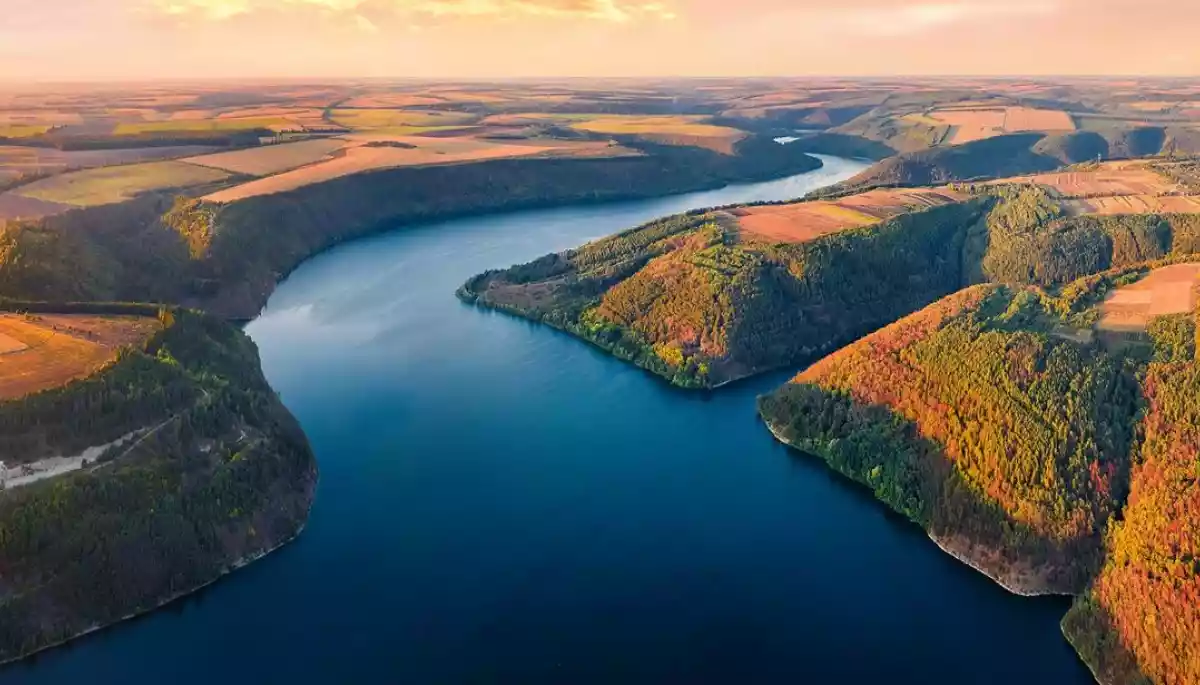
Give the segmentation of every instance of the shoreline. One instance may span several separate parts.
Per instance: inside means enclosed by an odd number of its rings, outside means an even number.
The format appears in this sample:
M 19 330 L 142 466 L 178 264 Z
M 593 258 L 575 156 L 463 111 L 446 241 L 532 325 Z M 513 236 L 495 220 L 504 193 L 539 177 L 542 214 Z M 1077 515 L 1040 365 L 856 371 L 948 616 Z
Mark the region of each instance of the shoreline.
M 1064 638 L 1074 651 L 1079 658 L 1079 660 L 1088 670 L 1096 682 L 1100 685 L 1117 685 L 1117 683 L 1102 678 L 1098 672 L 1095 666 L 1082 656 L 1082 652 L 1078 648 L 1065 628 L 1062 620 L 1059 624 L 1060 631 Z
M 720 190 L 730 187 L 774 182 L 820 171 L 826 167 L 825 157 L 848 159 L 822 153 L 801 152 L 800 157 L 810 160 L 779 175 L 755 172 L 732 178 L 712 177 L 704 182 L 681 184 L 666 192 L 644 192 L 640 190 L 615 191 L 610 193 L 584 192 L 547 199 L 522 199 L 502 202 L 495 206 L 466 209 L 450 209 L 412 218 L 391 219 L 374 223 L 343 238 L 336 239 L 308 254 L 288 268 L 272 273 L 270 281 L 257 283 L 243 281 L 233 284 L 234 288 L 261 288 L 260 292 L 243 293 L 250 299 L 241 301 L 235 296 L 232 303 L 218 291 L 214 296 L 185 298 L 182 305 L 204 310 L 236 324 L 245 324 L 260 316 L 275 289 L 303 264 L 339 246 L 390 232 L 426 225 L 495 215 L 499 216 L 529 211 L 548 210 L 577 205 L 590 207 L 616 203 L 646 201 Z M 245 203 L 264 201 L 262 196 L 219 205 L 223 209 Z M 373 173 L 386 173 L 397 169 L 383 169 L 358 175 L 369 176 Z M 299 189 L 276 195 L 284 196 L 305 190 Z M 326 182 L 344 181 L 354 175 Z
M 1043 597 L 1047 596 L 1070 597 L 1076 596 L 1068 593 L 1022 589 L 1017 587 L 1010 581 L 1003 579 L 983 568 L 964 554 L 950 548 L 943 538 L 939 538 L 936 533 L 922 529 L 927 537 L 943 552 L 987 578 L 1011 594 L 1022 597 Z M 816 456 L 812 452 L 794 444 L 783 437 L 780 430 L 770 421 L 760 415 L 762 422 L 777 441 L 789 448 L 807 455 Z M 886 507 L 887 505 L 876 498 L 876 502 Z M 846 478 L 852 482 L 859 483 L 852 479 Z
M 316 496 L 316 491 L 319 480 L 319 471 L 314 464 L 313 472 L 314 476 L 307 508 L 299 526 L 294 533 L 275 544 L 258 552 L 234 560 L 211 579 L 197 586 L 165 598 L 154 605 L 125 615 L 110 622 L 95 625 L 55 642 L 7 659 L 0 660 L 0 673 L 36 655 L 65 646 L 89 635 L 115 627 L 131 620 L 150 615 L 173 603 L 184 599 L 227 578 L 235 572 L 268 556 L 297 540 L 306 528 Z

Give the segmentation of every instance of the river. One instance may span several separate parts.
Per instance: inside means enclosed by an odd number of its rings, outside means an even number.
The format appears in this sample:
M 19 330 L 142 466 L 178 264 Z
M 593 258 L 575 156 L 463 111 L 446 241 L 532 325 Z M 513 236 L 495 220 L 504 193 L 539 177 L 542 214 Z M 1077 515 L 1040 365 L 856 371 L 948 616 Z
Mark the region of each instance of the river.
M 1057 628 L 1067 600 L 1016 598 L 939 551 L 919 530 L 885 511 L 869 495 L 776 443 L 755 416 L 754 397 L 785 381 L 787 373 L 760 378 L 709 394 L 683 392 L 557 331 L 459 303 L 454 288 L 478 271 L 511 265 L 688 208 L 794 197 L 862 170 L 861 163 L 825 157 L 825 169 L 789 179 L 645 201 L 508 213 L 407 228 L 348 244 L 310 260 L 286 280 L 248 330 L 260 348 L 267 376 L 308 433 L 320 463 L 321 481 L 308 529 L 297 542 L 183 602 L 0 672 L 2 683 L 238 684 L 243 683 L 565 684 L 708 683 L 1092 683 Z

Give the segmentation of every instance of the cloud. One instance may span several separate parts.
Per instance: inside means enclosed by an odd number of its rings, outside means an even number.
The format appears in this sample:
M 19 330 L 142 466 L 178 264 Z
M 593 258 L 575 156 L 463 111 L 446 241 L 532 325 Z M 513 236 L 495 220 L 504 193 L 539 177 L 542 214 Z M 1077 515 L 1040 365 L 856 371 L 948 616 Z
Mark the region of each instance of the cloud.
M 219 21 L 262 12 L 288 12 L 313 11 L 362 17 L 365 13 L 378 14 L 384 13 L 415 17 L 539 17 L 592 19 L 614 22 L 625 22 L 639 18 L 672 19 L 677 15 L 668 6 L 660 2 L 641 3 L 628 0 L 150 0 L 152 9 L 170 16 L 207 19 Z
M 1002 1 L 942 2 L 907 4 L 894 4 L 843 9 L 814 9 L 803 13 L 806 19 L 827 29 L 874 36 L 896 36 L 912 34 L 956 24 L 1034 15 L 1047 15 L 1057 11 L 1059 5 L 1053 0 L 1034 0 L 1022 2 L 1006 2 Z

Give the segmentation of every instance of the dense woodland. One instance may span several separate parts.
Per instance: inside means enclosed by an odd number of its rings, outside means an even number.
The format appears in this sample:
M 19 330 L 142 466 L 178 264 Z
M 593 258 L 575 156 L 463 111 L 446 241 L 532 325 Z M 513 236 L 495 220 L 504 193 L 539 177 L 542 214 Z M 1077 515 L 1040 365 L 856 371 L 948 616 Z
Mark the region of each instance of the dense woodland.
M 568 330 L 687 387 L 710 386 L 826 352 L 960 287 L 963 226 L 973 224 L 984 209 L 983 200 L 935 208 L 799 244 L 770 244 L 743 242 L 722 212 L 698 213 L 665 219 L 558 255 L 550 255 L 503 272 L 491 272 L 472 279 L 459 292 L 464 299 L 509 310 Z
M 9 490 L 0 499 L 0 564 L 5 580 L 0 592 L 0 661 L 15 658 L 134 613 L 140 613 L 216 579 L 238 561 L 273 548 L 295 536 L 306 518 L 316 479 L 315 462 L 303 434 L 262 377 L 254 344 L 241 332 L 218 319 L 182 310 L 163 311 L 164 329 L 140 349 L 130 349 L 100 374 L 63 388 L 0 404 L 0 452 L 6 460 L 34 455 L 78 454 L 83 447 L 103 444 L 137 430 L 137 439 L 111 448 L 82 471 Z
M 506 310 L 571 331 L 684 387 L 708 387 L 760 371 L 814 358 L 965 286 L 985 282 L 1058 287 L 1089 275 L 1165 259 L 1179 259 L 1200 252 L 1200 215 L 1154 215 L 1068 216 L 1048 192 L 1036 186 L 960 184 L 956 187 L 973 195 L 972 200 L 902 215 L 870 226 L 842 231 L 802 243 L 771 244 L 742 240 L 734 218 L 719 209 L 671 217 L 556 255 L 473 278 L 459 292 L 463 299 Z
M 1200 451 L 1200 368 L 1196 355 L 1196 325 L 1194 316 L 1180 316 L 1158 321 L 1151 329 L 1156 357 L 1142 378 L 1142 388 L 1147 406 L 1140 428 L 1144 435 L 1132 472 L 1131 489 L 1122 521 L 1113 526 L 1107 541 L 1108 557 L 1092 588 L 1078 600 L 1064 622 L 1064 629 L 1083 657 L 1107 681 L 1125 683 L 1200 683 L 1200 652 L 1196 650 L 1200 624 L 1200 488 L 1197 478 L 1197 455 Z
M 1112 348 L 1068 334 L 1105 293 L 1146 271 L 1135 267 L 1086 278 L 1056 292 L 988 285 L 963 290 L 822 360 L 775 393 L 760 398 L 760 412 L 781 439 L 828 462 L 833 468 L 872 489 L 878 498 L 943 539 L 968 539 L 975 547 L 1002 553 L 971 559 L 995 577 L 1012 582 L 1020 571 L 1043 584 L 1038 589 L 1081 593 L 1063 623 L 1064 632 L 1102 682 L 1170 684 L 1200 682 L 1200 661 L 1195 650 L 1200 621 L 1200 490 L 1197 486 L 1196 455 L 1200 448 L 1200 372 L 1195 314 L 1163 316 L 1151 321 L 1147 346 L 1130 341 Z
M 822 360 L 759 404 L 762 415 L 786 441 L 819 454 L 839 471 L 873 488 L 879 498 L 941 537 L 964 538 L 1002 552 L 1010 564 L 1033 563 L 1046 590 L 1079 592 L 1099 564 L 1101 535 L 1126 496 L 1133 417 L 1140 401 L 1131 371 L 1101 348 L 1079 345 L 1051 334 L 1059 315 L 1032 291 L 980 285 L 930 307 Z

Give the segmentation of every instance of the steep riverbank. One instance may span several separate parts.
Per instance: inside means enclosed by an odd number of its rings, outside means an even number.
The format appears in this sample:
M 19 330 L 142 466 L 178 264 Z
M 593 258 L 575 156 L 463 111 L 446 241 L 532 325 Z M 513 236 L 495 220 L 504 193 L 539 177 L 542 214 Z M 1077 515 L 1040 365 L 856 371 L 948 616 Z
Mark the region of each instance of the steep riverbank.
M 163 328 L 139 348 L 128 348 L 113 362 L 89 377 L 55 389 L 0 403 L 5 461 L 67 452 L 79 445 L 110 445 L 77 470 L 6 490 L 0 500 L 0 663 L 18 659 L 153 610 L 205 586 L 293 540 L 303 528 L 315 494 L 317 466 L 304 434 L 263 378 L 255 345 L 241 332 L 212 316 L 180 310 L 162 312 Z M 118 438 L 140 433 L 144 426 L 155 427 L 129 446 Z
M 336 682 L 348 673 L 383 682 L 520 682 L 528 685 L 768 682 L 1047 682 L 1082 685 L 1092 682 L 1057 630 L 1064 604 L 1054 598 L 1017 600 L 929 545 L 923 536 L 811 460 L 797 462 L 763 430 L 753 411 L 753 399 L 784 379 L 751 379 L 716 393 L 683 393 L 566 335 L 458 303 L 452 291 L 473 273 L 568 248 L 653 219 L 699 207 L 791 198 L 858 172 L 863 165 L 829 158 L 824 169 L 797 178 L 653 200 L 528 211 L 415 226 L 342 245 L 301 265 L 274 293 L 265 311 L 245 328 L 259 347 L 266 376 L 301 423 L 321 463 L 320 493 L 302 539 L 195 598 L 0 672 L 0 684 L 49 685 L 65 682 L 198 685 L 287 681 L 301 685 Z

